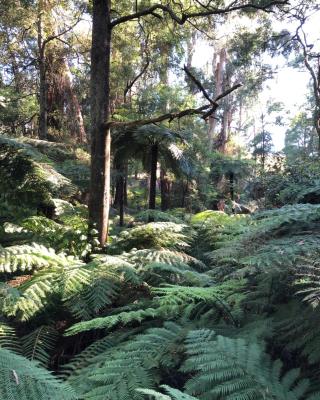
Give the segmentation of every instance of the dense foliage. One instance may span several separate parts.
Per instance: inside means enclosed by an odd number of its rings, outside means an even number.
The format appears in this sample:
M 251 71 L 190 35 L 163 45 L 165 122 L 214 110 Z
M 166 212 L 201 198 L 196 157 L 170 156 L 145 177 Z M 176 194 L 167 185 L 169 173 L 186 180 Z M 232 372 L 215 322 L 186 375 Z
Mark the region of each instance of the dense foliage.
M 319 159 L 320 117 L 319 53 L 309 25 L 320 10 L 315 1 L 292 0 L 212 1 L 113 1 L 109 0 L 75 1 L 0 1 L 0 400 L 320 400 L 320 163 Z M 275 65 L 284 55 L 287 68 L 305 70 L 312 81 L 298 113 L 287 112 L 286 105 L 271 98 L 264 103 L 261 95 L 278 71 Z M 273 142 L 279 128 L 285 143 L 281 152 Z M 206 65 L 198 66 L 197 57 L 202 57 L 208 49 L 212 54 Z M 88 37 L 93 28 L 91 51 Z

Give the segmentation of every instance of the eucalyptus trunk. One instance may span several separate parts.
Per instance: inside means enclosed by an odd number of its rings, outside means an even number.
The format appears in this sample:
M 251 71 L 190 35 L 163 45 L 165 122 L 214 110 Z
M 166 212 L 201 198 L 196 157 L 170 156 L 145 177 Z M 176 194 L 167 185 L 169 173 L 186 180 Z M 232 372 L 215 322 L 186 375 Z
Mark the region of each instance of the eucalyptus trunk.
M 39 139 L 46 140 L 48 136 L 47 119 L 47 88 L 46 69 L 45 50 L 45 46 L 43 42 L 43 32 L 42 9 L 43 5 L 40 1 L 39 5 L 37 25 L 37 33 L 38 55 L 39 81 L 39 112 L 38 135 Z
M 110 128 L 106 127 L 110 116 L 110 67 L 111 47 L 110 0 L 93 0 L 93 19 L 91 61 L 91 181 L 90 190 L 89 213 L 90 225 L 97 228 L 99 233 L 98 235 L 101 245 L 106 244 L 108 233 L 108 226 L 110 202 L 110 161 L 111 139 Z

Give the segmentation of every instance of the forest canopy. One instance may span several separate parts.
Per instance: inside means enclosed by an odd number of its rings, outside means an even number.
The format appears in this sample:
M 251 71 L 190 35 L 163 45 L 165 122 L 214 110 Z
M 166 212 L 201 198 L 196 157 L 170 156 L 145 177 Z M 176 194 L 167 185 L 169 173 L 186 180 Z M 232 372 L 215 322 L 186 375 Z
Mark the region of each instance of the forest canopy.
M 320 4 L 315 0 L 120 0 L 0 0 L 0 400 L 320 400 L 320 176 L 320 36 L 318 27 Z

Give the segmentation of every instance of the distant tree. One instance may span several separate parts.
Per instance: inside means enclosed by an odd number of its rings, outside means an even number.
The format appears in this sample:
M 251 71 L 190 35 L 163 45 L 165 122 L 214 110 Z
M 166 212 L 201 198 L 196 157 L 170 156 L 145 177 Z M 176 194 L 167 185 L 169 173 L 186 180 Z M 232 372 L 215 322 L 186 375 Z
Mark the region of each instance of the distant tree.
M 169 113 L 163 116 L 132 122 L 115 122 L 111 120 L 110 75 L 112 31 L 126 22 L 148 17 L 163 20 L 163 16 L 169 16 L 175 26 L 182 25 L 195 18 L 208 17 L 212 15 L 221 15 L 240 10 L 270 10 L 270 7 L 288 4 L 287 0 L 280 1 L 252 2 L 235 1 L 228 5 L 223 5 L 216 7 L 209 4 L 204 6 L 199 2 L 195 2 L 187 7 L 182 3 L 173 2 L 166 4 L 162 3 L 140 7 L 137 2 L 129 8 L 129 14 L 124 15 L 115 13 L 111 6 L 111 0 L 93 0 L 93 25 L 91 59 L 91 111 L 92 115 L 91 150 L 91 193 L 89 207 L 89 213 L 91 224 L 96 224 L 98 229 L 100 242 L 104 246 L 108 233 L 108 220 L 110 203 L 111 131 L 111 126 L 138 126 L 175 118 L 190 114 L 190 110 L 175 114 Z M 213 101 L 207 98 L 209 103 L 206 107 L 207 116 L 211 115 L 217 107 L 213 105 Z M 204 109 L 191 111 L 193 113 L 203 113 Z

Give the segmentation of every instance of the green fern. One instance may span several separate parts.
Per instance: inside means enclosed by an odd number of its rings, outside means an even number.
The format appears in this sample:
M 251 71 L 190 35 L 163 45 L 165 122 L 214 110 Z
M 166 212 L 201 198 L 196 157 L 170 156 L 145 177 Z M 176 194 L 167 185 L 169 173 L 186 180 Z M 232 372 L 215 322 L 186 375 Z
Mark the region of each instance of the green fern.
M 320 317 L 320 313 L 312 308 L 302 304 L 297 301 L 291 301 L 290 303 L 278 307 L 277 311 L 274 316 L 274 326 L 276 330 L 278 342 L 290 353 L 297 353 L 302 357 L 308 359 L 309 364 L 316 364 L 320 362 L 320 355 L 318 350 L 320 345 L 320 335 L 319 331 Z
M 216 336 L 214 332 L 209 330 L 199 330 L 190 332 L 187 338 L 187 352 L 189 356 L 182 369 L 186 373 L 196 373 L 193 377 L 187 381 L 185 386 L 188 393 L 195 394 L 204 400 L 209 399 L 222 399 L 226 400 L 237 399 L 247 400 L 252 399 L 260 399 L 295 400 L 302 399 L 308 387 L 307 380 L 298 380 L 300 372 L 297 368 L 282 375 L 282 364 L 280 360 L 272 363 L 270 359 L 264 352 L 263 346 L 253 339 L 248 342 L 242 339 L 232 339 L 221 336 Z
M 78 319 L 88 319 L 96 315 L 100 310 L 109 305 L 118 295 L 121 286 L 140 286 L 143 282 L 137 273 L 133 265 L 120 258 L 109 256 L 98 256 L 91 262 L 87 264 L 73 257 L 67 257 L 63 254 L 58 254 L 41 247 L 42 254 L 50 254 L 44 259 L 47 265 L 33 274 L 27 281 L 23 283 L 13 292 L 3 292 L 4 299 L 3 312 L 8 316 L 14 316 L 23 321 L 30 319 L 54 304 L 66 307 Z M 35 259 L 31 258 L 30 264 Z M 23 260 L 25 261 L 25 254 Z
M 67 384 L 63 383 L 55 378 L 46 370 L 38 366 L 38 364 L 27 359 L 8 350 L 0 348 L 0 371 L 1 375 L 0 386 L 0 398 L 7 400 L 15 400 L 19 399 L 24 400 L 72 400 L 77 398 L 74 391 Z
M 135 216 L 135 220 L 138 221 L 146 223 L 150 220 L 150 216 L 154 222 L 170 222 L 178 224 L 184 224 L 183 220 L 172 215 L 168 212 L 164 212 L 159 210 L 147 210 L 145 211 L 140 212 Z
M 21 344 L 19 339 L 14 328 L 8 324 L 4 323 L 0 323 L 0 348 L 5 348 L 9 350 L 13 351 L 17 353 L 21 353 Z
M 57 265 L 62 265 L 68 262 L 68 260 L 64 254 L 56 254 L 54 250 L 39 244 L 34 243 L 29 245 L 19 245 L 7 247 L 6 248 L 0 247 L 0 272 L 5 273 L 12 273 L 29 271 Z
M 54 349 L 59 336 L 57 331 L 53 328 L 49 326 L 40 326 L 40 327 L 20 338 L 22 346 L 23 355 L 27 358 L 32 361 L 34 360 L 39 362 L 43 366 L 48 366 L 50 359 L 52 353 Z
M 137 391 L 155 399 L 156 400 L 198 400 L 198 399 L 185 393 L 184 393 L 177 389 L 172 388 L 166 385 L 161 385 L 160 387 L 164 389 L 168 395 L 161 393 L 151 389 L 137 389 Z
M 186 264 L 191 266 L 196 270 L 201 271 L 208 270 L 205 264 L 199 260 L 183 252 L 169 249 L 144 249 L 138 250 L 134 249 L 129 252 L 121 254 L 121 258 L 133 264 L 140 265 L 147 265 L 154 262 L 159 263 L 170 265 L 177 265 Z
M 163 368 L 173 368 L 180 364 L 180 358 L 183 354 L 182 349 L 183 340 L 190 328 L 168 322 L 161 328 L 155 328 L 149 329 L 146 333 L 136 336 L 132 339 L 108 349 L 98 357 L 99 363 L 95 359 L 93 364 L 94 368 L 85 367 L 84 374 L 80 370 L 78 373 L 79 379 L 86 377 L 87 381 L 87 388 L 82 396 L 86 399 L 103 399 L 109 396 L 111 399 L 130 399 L 141 400 L 145 397 L 135 390 L 142 387 L 153 389 Z M 71 379 L 70 384 L 74 381 Z
M 66 335 L 74 335 L 81 332 L 89 331 L 93 329 L 110 329 L 118 325 L 128 325 L 134 322 L 140 323 L 144 320 L 157 318 L 166 319 L 176 318 L 179 316 L 184 315 L 189 318 L 199 318 L 208 311 L 214 308 L 217 313 L 217 320 L 222 317 L 233 324 L 237 324 L 236 316 L 238 311 L 235 306 L 240 304 L 242 298 L 240 294 L 234 293 L 241 290 L 246 283 L 241 281 L 235 281 L 207 288 L 195 287 L 187 287 L 173 285 L 161 288 L 154 288 L 151 292 L 156 296 L 152 302 L 146 308 L 134 310 L 125 311 L 111 315 L 97 318 L 87 321 L 80 322 L 74 325 L 66 331 Z M 228 302 L 237 310 L 233 316 L 233 311 Z M 139 306 L 139 302 L 136 306 Z
M 190 232 L 188 232 L 189 238 L 184 232 L 186 225 L 173 223 L 174 222 L 155 222 L 142 225 L 140 225 L 120 233 L 118 237 L 114 237 L 109 250 L 115 252 L 128 251 L 134 248 L 139 249 L 152 248 L 159 249 L 163 248 L 180 249 L 185 248 L 189 246 L 188 241 L 190 237 Z
M 302 294 L 304 296 L 303 300 L 308 303 L 315 308 L 320 305 L 320 267 L 319 263 L 317 259 L 319 254 L 314 254 L 312 258 L 310 257 L 300 257 L 298 261 L 299 268 L 298 270 L 296 284 L 303 288 L 297 292 L 298 296 Z

